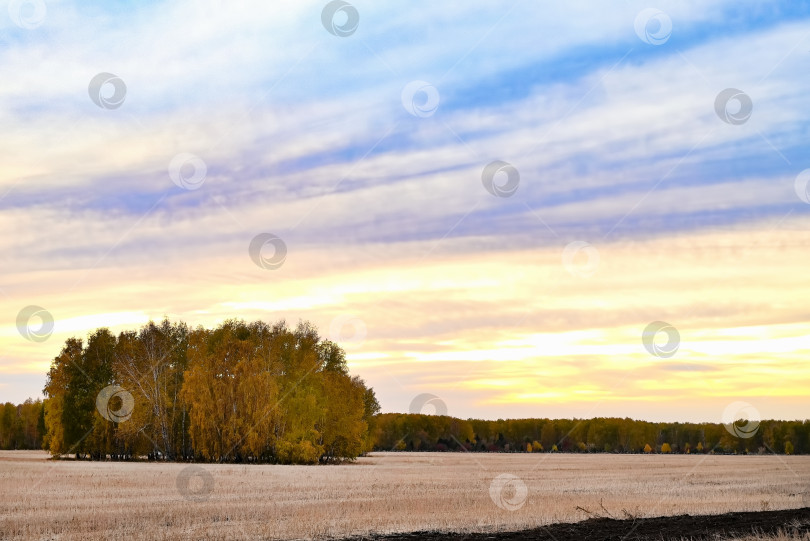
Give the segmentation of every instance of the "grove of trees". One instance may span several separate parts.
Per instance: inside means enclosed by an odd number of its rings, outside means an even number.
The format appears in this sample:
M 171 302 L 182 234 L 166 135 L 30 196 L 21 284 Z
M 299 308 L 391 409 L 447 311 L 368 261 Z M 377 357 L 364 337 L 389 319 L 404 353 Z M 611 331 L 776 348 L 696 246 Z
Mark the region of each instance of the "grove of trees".
M 315 328 L 305 322 L 290 330 L 283 321 L 271 326 L 263 322 L 226 321 L 215 329 L 189 329 L 184 323 L 151 322 L 137 331 L 125 331 L 116 336 L 104 327 L 91 333 L 85 345 L 81 339 L 69 338 L 51 366 L 45 389 L 43 446 L 54 455 L 74 454 L 78 457 L 124 459 L 140 456 L 173 460 L 197 460 L 229 462 L 317 463 L 352 459 L 373 447 L 368 428 L 379 408 L 374 392 L 360 379 L 349 375 L 343 350 L 333 342 L 320 338 Z

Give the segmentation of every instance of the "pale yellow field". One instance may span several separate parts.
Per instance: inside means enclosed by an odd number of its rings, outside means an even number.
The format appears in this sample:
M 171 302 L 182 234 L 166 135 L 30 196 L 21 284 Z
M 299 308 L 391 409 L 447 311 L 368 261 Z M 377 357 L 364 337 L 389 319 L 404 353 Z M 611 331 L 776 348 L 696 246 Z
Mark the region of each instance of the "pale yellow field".
M 44 452 L 0 452 L 0 537 L 7 539 L 286 539 L 425 529 L 477 530 L 510 529 L 589 518 L 582 508 L 603 516 L 655 516 L 680 513 L 701 514 L 734 511 L 797 508 L 810 501 L 810 457 L 745 456 L 390 453 L 377 453 L 344 466 L 194 465 L 173 464 L 51 461 Z M 492 480 L 503 473 L 517 476 L 500 489 Z

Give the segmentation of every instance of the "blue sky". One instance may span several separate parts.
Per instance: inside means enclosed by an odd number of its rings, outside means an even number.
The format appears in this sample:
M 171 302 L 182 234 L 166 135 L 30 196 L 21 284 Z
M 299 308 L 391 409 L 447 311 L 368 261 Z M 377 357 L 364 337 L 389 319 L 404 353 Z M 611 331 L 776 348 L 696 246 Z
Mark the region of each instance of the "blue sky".
M 362 321 L 367 336 L 350 356 L 352 367 L 378 389 L 385 410 L 404 411 L 410 397 L 427 391 L 445 397 L 461 416 L 583 415 L 580 390 L 603 397 L 594 413 L 667 418 L 672 410 L 638 408 L 650 396 L 643 377 L 627 388 L 610 362 L 609 348 L 630 352 L 635 331 L 654 319 L 675 318 L 696 341 L 754 326 L 761 362 L 781 360 L 783 344 L 798 340 L 790 359 L 810 349 L 792 334 L 808 318 L 801 299 L 810 207 L 797 193 L 797 176 L 810 165 L 806 149 L 810 128 L 810 2 L 588 2 L 390 3 L 352 2 L 360 23 L 351 36 L 333 36 L 320 21 L 326 2 L 14 2 L 0 9 L 0 105 L 5 140 L 0 178 L 0 244 L 6 261 L 0 274 L 4 318 L 0 342 L 0 401 L 38 395 L 48 363 L 67 336 L 84 334 L 102 323 L 121 330 L 164 315 L 211 326 L 226 317 L 311 319 L 323 330 L 348 317 Z M 553 364 L 582 363 L 581 373 L 557 374 L 565 391 L 547 404 L 533 375 L 547 372 L 549 359 L 526 345 L 540 336 L 557 345 Z M 289 258 L 278 272 L 257 269 L 246 253 L 252 237 L 264 232 L 276 233 L 287 243 Z M 27 343 L 14 325 L 18 310 L 31 303 L 46 307 L 56 319 L 55 334 L 43 343 Z M 521 179 L 512 197 L 494 197 L 482 186 L 482 168 L 496 159 L 514 165 Z M 746 398 L 774 416 L 788 416 L 801 401 L 794 393 L 768 403 L 763 390 L 738 389 L 732 377 L 720 402 Z M 89 81 L 103 71 L 115 75 L 127 86 L 123 105 L 106 110 L 90 99 Z M 585 240 L 600 251 L 599 269 L 585 279 L 559 261 L 565 245 Z M 737 125 L 724 122 L 714 108 L 717 95 L 726 88 L 740 89 L 754 104 L 749 119 Z M 178 155 L 197 155 L 207 170 L 199 188 L 190 190 L 173 182 L 169 163 Z M 637 32 L 637 20 L 652 8 L 672 26 L 657 46 Z M 693 354 L 690 376 L 718 369 L 709 358 L 721 346 L 691 347 L 686 339 L 682 355 Z M 667 379 L 674 400 L 701 397 L 703 381 Z M 439 106 L 419 114 L 425 96 L 402 96 L 413 80 L 429 84 Z M 770 376 L 808 378 L 789 359 Z M 587 348 L 598 334 L 610 345 L 601 356 Z M 714 412 L 696 406 L 684 416 L 711 420 Z M 589 380 L 603 368 L 612 386 Z M 471 373 L 470 382 L 447 385 L 461 373 Z M 640 24 L 654 35 L 661 27 Z M 735 275 L 744 263 L 749 275 Z

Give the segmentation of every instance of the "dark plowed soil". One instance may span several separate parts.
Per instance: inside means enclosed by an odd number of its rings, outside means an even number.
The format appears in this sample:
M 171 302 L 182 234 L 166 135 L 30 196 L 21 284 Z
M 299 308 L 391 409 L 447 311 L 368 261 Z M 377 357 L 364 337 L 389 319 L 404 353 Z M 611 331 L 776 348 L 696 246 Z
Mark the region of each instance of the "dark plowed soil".
M 354 537 L 351 541 L 387 541 L 412 540 L 437 541 L 481 541 L 485 540 L 506 541 L 579 541 L 586 540 L 603 541 L 680 540 L 684 539 L 703 540 L 714 540 L 750 534 L 774 534 L 780 530 L 791 533 L 810 533 L 810 508 L 792 510 L 734 513 L 718 515 L 694 516 L 686 515 L 628 520 L 616 520 L 604 518 L 593 519 L 571 524 L 556 524 L 545 527 L 514 532 L 469 533 L 416 532 L 412 533 Z

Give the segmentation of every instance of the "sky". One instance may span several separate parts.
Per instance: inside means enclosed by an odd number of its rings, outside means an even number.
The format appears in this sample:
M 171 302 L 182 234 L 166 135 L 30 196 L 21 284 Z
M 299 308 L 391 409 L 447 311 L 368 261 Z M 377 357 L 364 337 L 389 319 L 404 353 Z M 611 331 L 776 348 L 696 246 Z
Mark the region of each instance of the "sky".
M 429 2 L 194 0 L 140 2 L 11 0 L 0 5 L 0 255 L 0 402 L 41 397 L 47 370 L 66 340 L 105 326 L 118 333 L 164 317 L 210 328 L 227 319 L 309 321 L 346 349 L 350 369 L 374 388 L 384 412 L 443 411 L 460 418 L 583 418 L 617 416 L 658 421 L 720 421 L 730 407 L 777 419 L 810 419 L 810 273 L 810 3 L 789 1 Z

